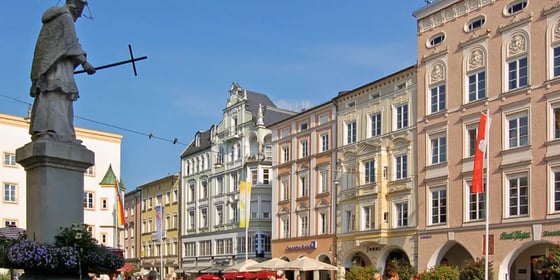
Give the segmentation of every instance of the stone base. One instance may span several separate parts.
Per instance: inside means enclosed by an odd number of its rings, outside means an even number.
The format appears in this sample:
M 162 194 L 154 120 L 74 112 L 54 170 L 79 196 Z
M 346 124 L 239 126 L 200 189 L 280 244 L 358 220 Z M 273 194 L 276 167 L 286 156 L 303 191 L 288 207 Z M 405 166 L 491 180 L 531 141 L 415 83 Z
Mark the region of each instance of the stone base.
M 16 161 L 24 167 L 27 173 L 26 177 L 27 183 L 27 224 L 26 229 L 28 237 L 40 242 L 54 243 L 54 237 L 61 227 L 68 227 L 74 224 L 83 224 L 83 212 L 84 174 L 85 170 L 94 164 L 94 153 L 78 143 L 72 143 L 49 140 L 39 140 L 31 142 L 16 150 Z

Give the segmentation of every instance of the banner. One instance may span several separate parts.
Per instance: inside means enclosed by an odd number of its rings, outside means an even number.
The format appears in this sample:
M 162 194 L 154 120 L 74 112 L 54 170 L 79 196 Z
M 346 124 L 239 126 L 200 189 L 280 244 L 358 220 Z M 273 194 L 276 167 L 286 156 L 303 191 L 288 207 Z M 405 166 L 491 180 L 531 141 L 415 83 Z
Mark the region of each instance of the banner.
M 481 193 L 484 191 L 483 186 L 483 176 L 484 160 L 484 156 L 486 152 L 486 148 L 488 141 L 486 138 L 486 130 L 488 129 L 487 122 L 487 118 L 486 114 L 482 113 L 480 119 L 475 149 L 475 154 L 473 170 L 473 174 L 471 192 L 474 193 Z M 489 119 L 488 122 L 489 125 Z
M 249 227 L 250 215 L 251 194 L 251 190 L 252 184 L 251 182 L 240 181 L 240 192 L 239 205 L 240 209 L 239 226 L 240 228 L 244 228 Z
M 159 205 L 155 207 L 156 215 L 156 227 L 157 241 L 162 241 L 162 224 L 164 212 L 164 210 L 163 206 Z

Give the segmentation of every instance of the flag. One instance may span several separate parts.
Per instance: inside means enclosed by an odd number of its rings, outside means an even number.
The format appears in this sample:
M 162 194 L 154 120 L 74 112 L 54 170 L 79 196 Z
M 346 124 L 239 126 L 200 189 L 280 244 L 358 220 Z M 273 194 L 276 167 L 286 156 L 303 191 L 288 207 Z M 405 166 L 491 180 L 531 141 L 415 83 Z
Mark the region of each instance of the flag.
M 161 243 L 163 236 L 163 230 L 162 225 L 163 221 L 164 209 L 162 205 L 159 205 L 155 207 L 156 215 L 156 225 L 157 241 L 160 241 Z
M 240 183 L 240 213 L 239 226 L 240 228 L 244 228 L 249 227 L 250 209 L 250 200 L 252 183 L 243 181 L 241 182 Z
M 119 225 L 123 225 L 125 224 L 124 205 L 124 188 L 122 184 L 116 178 L 115 181 L 115 187 L 117 195 L 116 208 L 117 220 L 117 224 Z
M 488 121 L 488 125 L 490 120 L 487 119 L 487 115 L 481 112 L 481 115 L 478 129 L 478 133 L 476 141 L 474 162 L 473 171 L 473 176 L 471 190 L 472 193 L 481 193 L 484 191 L 483 186 L 483 176 L 484 160 L 484 156 L 486 152 L 486 148 L 488 141 L 486 137 L 486 130 L 488 129 L 487 122 Z

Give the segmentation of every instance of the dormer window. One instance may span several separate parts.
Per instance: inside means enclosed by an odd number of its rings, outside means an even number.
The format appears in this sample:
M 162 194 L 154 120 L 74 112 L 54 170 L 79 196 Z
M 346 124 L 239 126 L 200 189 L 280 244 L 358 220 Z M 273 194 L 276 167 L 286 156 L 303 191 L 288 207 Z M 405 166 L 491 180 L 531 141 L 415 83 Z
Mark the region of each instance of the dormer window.
M 198 147 L 200 146 L 200 134 L 197 134 L 195 138 L 195 146 Z
M 521 11 L 527 7 L 527 0 L 523 0 L 519 1 L 516 1 L 507 6 L 507 13 L 508 15 L 512 15 L 516 13 Z
M 485 23 L 485 17 L 483 16 L 472 19 L 468 22 L 466 26 L 466 31 L 468 32 L 481 28 Z
M 443 33 L 439 33 L 429 39 L 428 46 L 429 47 L 434 47 L 440 45 L 445 39 L 445 34 Z

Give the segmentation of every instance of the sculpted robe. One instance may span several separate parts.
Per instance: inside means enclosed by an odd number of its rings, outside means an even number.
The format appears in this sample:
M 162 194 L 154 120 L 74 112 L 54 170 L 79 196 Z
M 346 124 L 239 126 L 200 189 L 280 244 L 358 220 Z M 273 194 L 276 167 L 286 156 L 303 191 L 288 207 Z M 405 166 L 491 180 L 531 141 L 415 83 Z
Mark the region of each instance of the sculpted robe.
M 43 137 L 47 137 L 63 141 L 75 141 L 75 135 L 73 121 L 73 103 L 79 96 L 73 73 L 76 66 L 85 62 L 86 54 L 79 43 L 75 30 L 73 17 L 66 6 L 49 8 L 42 16 L 43 25 L 36 44 L 33 61 L 31 75 L 32 85 L 30 91 L 30 95 L 35 98 L 31 114 L 30 133 L 33 140 Z

